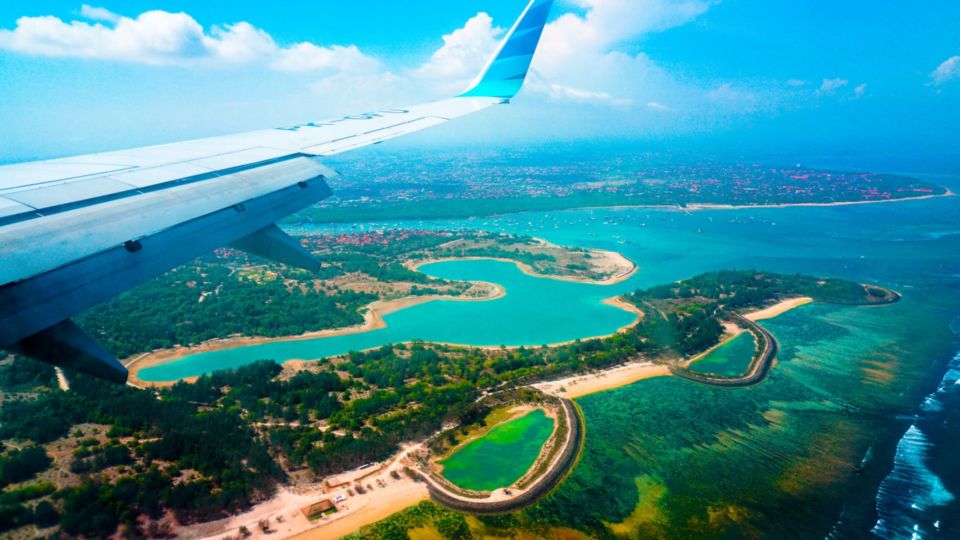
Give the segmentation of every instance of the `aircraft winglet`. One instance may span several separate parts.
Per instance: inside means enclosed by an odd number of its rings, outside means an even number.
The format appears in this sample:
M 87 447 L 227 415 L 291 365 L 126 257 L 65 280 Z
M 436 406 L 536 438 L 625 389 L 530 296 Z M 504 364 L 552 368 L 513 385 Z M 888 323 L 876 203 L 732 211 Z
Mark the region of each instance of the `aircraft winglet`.
M 526 9 L 507 35 L 497 52 L 489 62 L 484 70 L 471 87 L 459 97 L 488 97 L 509 99 L 515 96 L 522 87 L 548 18 L 554 0 L 532 0 Z

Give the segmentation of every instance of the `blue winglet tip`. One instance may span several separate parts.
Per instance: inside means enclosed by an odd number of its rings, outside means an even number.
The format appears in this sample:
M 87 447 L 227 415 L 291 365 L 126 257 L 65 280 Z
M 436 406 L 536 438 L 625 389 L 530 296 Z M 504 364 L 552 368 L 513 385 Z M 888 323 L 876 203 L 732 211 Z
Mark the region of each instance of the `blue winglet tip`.
M 473 85 L 458 97 L 481 97 L 500 98 L 508 100 L 516 95 L 522 88 L 554 2 L 554 0 L 532 0 L 504 39 L 496 53 Z

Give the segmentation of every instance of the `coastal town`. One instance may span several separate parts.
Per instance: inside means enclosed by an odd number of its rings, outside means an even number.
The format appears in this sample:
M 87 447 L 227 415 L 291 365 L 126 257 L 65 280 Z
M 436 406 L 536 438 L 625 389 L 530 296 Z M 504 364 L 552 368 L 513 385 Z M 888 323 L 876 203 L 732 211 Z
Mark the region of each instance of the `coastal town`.
M 594 159 L 588 151 L 573 157 L 558 151 L 543 150 L 535 153 L 518 151 L 430 153 L 413 164 L 388 153 L 373 160 L 344 158 L 340 165 L 353 171 L 349 178 L 336 179 L 336 196 L 295 219 L 314 222 L 363 221 L 412 218 L 463 217 L 529 210 L 632 205 L 673 206 L 705 205 L 748 206 L 879 202 L 945 195 L 950 191 L 925 181 L 901 175 L 827 170 L 802 165 L 708 162 L 693 164 L 675 161 L 664 155 L 626 154 Z

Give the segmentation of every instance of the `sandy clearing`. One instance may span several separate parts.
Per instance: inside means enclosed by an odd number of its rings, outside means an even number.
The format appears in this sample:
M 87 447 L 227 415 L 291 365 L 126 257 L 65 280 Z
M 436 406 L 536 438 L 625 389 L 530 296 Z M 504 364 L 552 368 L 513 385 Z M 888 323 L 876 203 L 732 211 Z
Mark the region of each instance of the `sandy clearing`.
M 562 379 L 531 385 L 545 393 L 568 399 L 574 399 L 601 392 L 629 385 L 645 379 L 670 375 L 669 367 L 645 361 L 627 364 L 606 370 L 590 374 L 573 376 Z

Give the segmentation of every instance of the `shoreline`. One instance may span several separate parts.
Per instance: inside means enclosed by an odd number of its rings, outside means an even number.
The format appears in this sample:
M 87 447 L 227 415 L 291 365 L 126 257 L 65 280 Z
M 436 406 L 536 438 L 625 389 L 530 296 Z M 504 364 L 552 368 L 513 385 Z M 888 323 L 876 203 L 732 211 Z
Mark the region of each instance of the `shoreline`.
M 422 296 L 409 296 L 391 300 L 379 300 L 365 306 L 364 323 L 350 327 L 317 331 L 295 336 L 285 336 L 276 338 L 237 336 L 212 340 L 193 346 L 151 351 L 124 360 L 124 365 L 129 371 L 128 384 L 137 387 L 170 387 L 181 381 L 192 383 L 200 377 L 190 377 L 174 381 L 146 381 L 139 378 L 139 372 L 145 369 L 174 362 L 192 355 L 273 343 L 304 341 L 364 333 L 386 328 L 385 316 L 417 305 L 438 301 L 479 302 L 497 300 L 506 296 L 507 292 L 500 284 L 476 281 L 471 283 L 482 285 L 493 291 L 490 295 L 483 297 L 469 297 L 440 295 Z M 602 281 L 589 280 L 585 278 L 542 275 L 524 263 L 510 259 L 489 257 L 467 257 L 417 260 L 406 267 L 418 272 L 420 267 L 433 263 L 479 260 L 491 260 L 514 264 L 521 272 L 534 278 L 593 284 L 600 286 L 610 286 L 630 279 L 640 269 L 636 264 L 619 253 L 600 250 L 591 250 L 617 260 L 630 268 Z M 642 320 L 642 312 L 617 297 L 603 300 L 605 304 L 638 314 L 637 320 L 611 334 L 579 339 L 586 340 L 607 338 L 633 327 Z M 502 346 L 473 346 L 451 343 L 435 343 L 440 345 L 487 350 L 500 350 Z M 314 360 L 292 359 L 280 363 L 283 365 Z M 578 340 L 571 340 L 566 342 L 546 344 L 551 347 L 567 345 Z
M 647 360 L 642 360 L 621 365 L 594 373 L 575 375 L 551 381 L 545 381 L 531 385 L 547 394 L 568 399 L 575 399 L 629 385 L 647 379 L 664 376 L 671 376 L 672 372 L 669 366 L 652 362 Z M 804 305 L 814 302 L 811 298 L 804 297 L 787 299 L 767 308 L 746 314 L 744 318 L 751 321 L 767 320 L 777 317 Z M 741 328 L 736 332 L 728 332 L 720 343 L 703 353 L 682 363 L 686 364 L 695 362 L 746 330 Z
M 734 210 L 767 209 L 802 207 L 825 207 L 908 202 L 958 196 L 958 194 L 949 189 L 944 187 L 945 192 L 940 194 L 934 194 L 878 200 L 870 200 L 826 202 L 758 204 L 738 205 L 715 203 L 690 203 L 685 208 L 678 205 L 656 204 L 573 206 L 568 208 L 540 209 L 534 208 L 510 212 L 486 214 L 472 217 L 483 218 L 496 218 L 531 213 L 562 212 L 584 210 L 596 210 L 609 209 L 613 210 L 632 209 L 650 209 L 692 211 L 707 210 Z M 411 218 L 401 219 L 391 219 L 369 220 L 363 223 L 384 223 L 407 222 L 428 220 L 431 218 Z M 343 225 L 351 222 L 339 221 L 328 222 L 304 222 L 293 224 L 299 226 L 317 225 L 321 226 L 325 225 L 332 226 Z M 464 221 L 466 217 L 437 218 L 438 221 Z
M 799 297 L 784 300 L 770 307 L 744 315 L 745 319 L 755 322 L 775 318 L 785 313 L 797 308 L 814 302 L 814 299 L 809 297 Z
M 159 350 L 141 354 L 126 360 L 123 365 L 129 370 L 129 383 L 137 386 L 158 387 L 172 386 L 180 381 L 165 381 L 161 382 L 143 381 L 137 375 L 143 369 L 173 362 L 192 355 L 273 343 L 295 342 L 357 334 L 386 328 L 384 317 L 400 310 L 435 301 L 481 302 L 497 300 L 506 296 L 506 290 L 501 286 L 493 283 L 481 282 L 492 291 L 491 295 L 481 298 L 438 295 L 422 296 L 411 296 L 390 300 L 378 300 L 367 305 L 363 314 L 364 322 L 350 327 L 309 332 L 298 336 L 287 336 L 275 338 L 238 336 L 212 340 L 193 346 Z M 192 377 L 181 380 L 193 382 L 199 377 Z M 281 364 L 305 361 L 292 359 Z
M 631 260 L 619 253 L 611 251 L 595 249 L 589 249 L 590 254 L 600 254 L 609 260 L 613 259 L 615 264 L 628 269 L 602 280 L 596 280 L 582 277 L 572 276 L 549 275 L 539 273 L 532 267 L 526 263 L 512 259 L 497 257 L 453 257 L 422 259 L 408 262 L 405 266 L 413 271 L 421 271 L 420 268 L 427 265 L 438 263 L 464 261 L 496 261 L 513 264 L 525 275 L 541 279 L 550 279 L 558 281 L 589 284 L 600 286 L 608 286 L 621 283 L 630 279 L 638 272 L 639 266 Z M 535 239 L 541 242 L 548 243 L 540 239 Z
M 878 200 L 847 201 L 816 203 L 788 203 L 753 205 L 740 205 L 705 203 L 694 203 L 687 205 L 686 209 L 691 211 L 706 210 L 732 210 L 755 209 L 764 209 L 818 207 L 829 207 L 906 202 L 935 199 L 936 198 L 953 197 L 958 195 L 951 190 L 944 187 L 946 193 Z
M 285 525 L 288 529 L 287 534 L 276 535 L 277 539 L 316 540 L 345 536 L 426 500 L 431 500 L 427 484 L 417 482 L 405 476 L 398 480 L 387 479 L 388 471 L 400 468 L 404 459 L 422 448 L 424 442 L 404 444 L 399 452 L 387 460 L 376 475 L 387 480 L 387 486 L 363 496 L 349 499 L 348 504 L 358 503 L 354 509 L 347 507 L 344 512 L 318 523 L 301 518 L 299 509 L 305 499 L 329 498 L 336 490 L 319 489 L 293 497 L 289 490 L 282 488 L 280 493 L 240 515 L 228 518 L 223 523 L 227 526 L 215 531 L 205 529 L 203 536 L 185 534 L 183 538 L 220 538 L 246 523 L 251 530 L 259 518 L 280 515 L 290 516 Z M 669 366 L 641 360 L 592 373 L 576 375 L 529 385 L 547 394 L 563 399 L 572 400 L 630 385 L 643 380 L 672 375 Z M 748 314 L 754 316 L 759 314 L 772 318 L 806 304 L 798 299 L 789 299 L 769 308 Z M 370 473 L 356 469 L 335 475 L 339 479 L 370 477 Z M 288 504 L 282 504 L 285 499 L 291 499 Z

